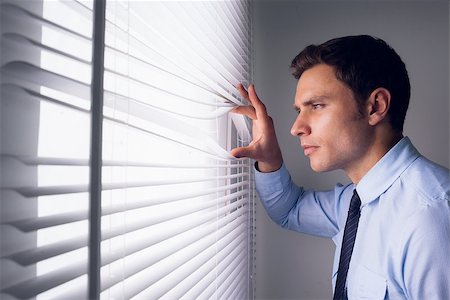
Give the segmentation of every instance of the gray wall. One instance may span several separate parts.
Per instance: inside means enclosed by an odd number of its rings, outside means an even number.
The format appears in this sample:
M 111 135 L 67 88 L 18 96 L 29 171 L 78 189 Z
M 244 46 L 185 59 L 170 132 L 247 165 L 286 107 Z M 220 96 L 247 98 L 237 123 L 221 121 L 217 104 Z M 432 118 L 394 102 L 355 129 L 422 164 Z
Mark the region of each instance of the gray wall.
M 405 62 L 409 71 L 412 87 L 412 96 L 404 130 L 422 154 L 443 165 L 449 166 L 449 5 L 447 0 L 434 1 L 262 1 L 254 0 L 254 80 L 257 91 L 273 118 L 285 161 L 295 182 L 302 185 L 319 189 L 332 188 L 337 181 L 344 183 L 349 181 L 341 171 L 319 174 L 311 171 L 308 161 L 300 150 L 297 138 L 290 136 L 289 129 L 296 115 L 292 108 L 296 82 L 289 72 L 289 66 L 293 57 L 308 44 L 323 42 L 333 37 L 358 34 L 370 34 L 384 39 L 398 52 Z M 330 299 L 332 294 L 330 277 L 334 247 L 331 241 L 283 230 L 269 220 L 259 202 L 257 212 L 256 299 Z

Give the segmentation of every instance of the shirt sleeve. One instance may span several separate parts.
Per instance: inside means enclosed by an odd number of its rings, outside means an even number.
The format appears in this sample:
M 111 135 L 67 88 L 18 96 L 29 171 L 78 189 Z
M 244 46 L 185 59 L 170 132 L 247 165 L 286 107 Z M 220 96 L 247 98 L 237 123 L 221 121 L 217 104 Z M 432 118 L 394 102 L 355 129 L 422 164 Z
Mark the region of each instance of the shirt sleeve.
M 345 220 L 349 203 L 351 196 L 351 188 L 339 184 L 335 186 L 334 190 L 320 192 L 305 189 L 294 184 L 284 163 L 279 170 L 269 173 L 265 173 L 259 172 L 255 167 L 255 176 L 256 188 L 262 203 L 271 219 L 284 228 L 308 234 L 324 237 L 332 238 L 338 233 L 341 227 L 345 225 Z

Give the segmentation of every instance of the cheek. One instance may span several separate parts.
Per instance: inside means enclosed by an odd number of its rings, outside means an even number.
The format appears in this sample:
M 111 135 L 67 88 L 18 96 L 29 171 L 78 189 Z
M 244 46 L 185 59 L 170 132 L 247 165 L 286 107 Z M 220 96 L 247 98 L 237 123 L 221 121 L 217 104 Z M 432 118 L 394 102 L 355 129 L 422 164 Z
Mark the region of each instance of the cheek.
M 334 118 L 332 114 L 324 114 L 312 119 L 311 122 L 312 133 L 319 136 L 319 137 L 331 135 L 338 129 L 336 128 L 342 126 L 337 121 L 335 117 Z
M 324 116 L 313 123 L 313 128 L 312 132 L 323 144 L 334 147 L 337 147 L 341 145 L 347 144 L 349 139 L 351 135 L 349 132 L 351 125 L 347 122 L 340 120 L 333 116 Z
M 368 132 L 362 128 L 360 123 L 348 119 L 347 122 L 330 118 L 322 119 L 323 122 L 318 123 L 316 129 L 322 144 L 322 145 L 326 146 L 324 150 L 326 151 L 328 156 L 332 159 L 343 159 L 348 156 L 352 156 L 351 154 L 359 151 L 359 150 L 365 143 L 364 141 L 368 138 L 364 135 Z
M 335 155 L 342 160 L 348 162 L 359 159 L 366 152 L 369 145 L 368 141 L 370 140 L 371 133 L 361 124 L 357 122 L 353 122 L 351 126 L 347 126 L 346 128 L 341 128 L 340 132 L 336 132 L 337 138 L 333 139 L 334 144 L 332 146 L 334 152 L 335 150 Z

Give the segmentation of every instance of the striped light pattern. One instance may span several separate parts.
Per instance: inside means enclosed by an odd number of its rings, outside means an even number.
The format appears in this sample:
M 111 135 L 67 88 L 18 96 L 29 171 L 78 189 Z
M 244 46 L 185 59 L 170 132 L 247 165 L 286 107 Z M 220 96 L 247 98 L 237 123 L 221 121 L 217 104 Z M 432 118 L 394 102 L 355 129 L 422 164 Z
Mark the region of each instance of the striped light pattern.
M 104 41 L 103 90 L 102 126 L 101 139 L 91 139 L 92 104 L 98 99 L 92 99 L 94 5 L 92 1 L 58 0 L 26 1 L 4 0 L 1 4 L 1 180 L 1 299 L 86 299 L 91 286 L 96 284 L 100 287 L 96 299 L 253 299 L 254 247 L 254 192 L 251 161 L 232 158 L 228 150 L 249 143 L 250 135 L 247 119 L 228 113 L 243 101 L 234 88 L 237 83 L 251 82 L 251 7 L 249 1 L 106 1 Z M 99 201 L 101 209 L 98 214 L 100 258 L 95 261 L 98 266 L 99 283 L 88 270 L 92 232 L 90 208 L 93 201 Z M 101 189 L 98 198 L 92 197 L 90 171 L 94 163 L 89 151 L 93 142 L 101 144 Z

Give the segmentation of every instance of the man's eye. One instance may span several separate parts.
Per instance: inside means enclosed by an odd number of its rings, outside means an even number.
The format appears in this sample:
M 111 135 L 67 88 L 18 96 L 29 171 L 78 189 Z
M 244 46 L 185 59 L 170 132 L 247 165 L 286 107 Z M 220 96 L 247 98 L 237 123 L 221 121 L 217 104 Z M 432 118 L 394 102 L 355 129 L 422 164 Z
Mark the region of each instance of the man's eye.
M 312 107 L 315 111 L 315 109 L 319 109 L 323 107 L 323 105 L 321 104 L 312 104 Z

